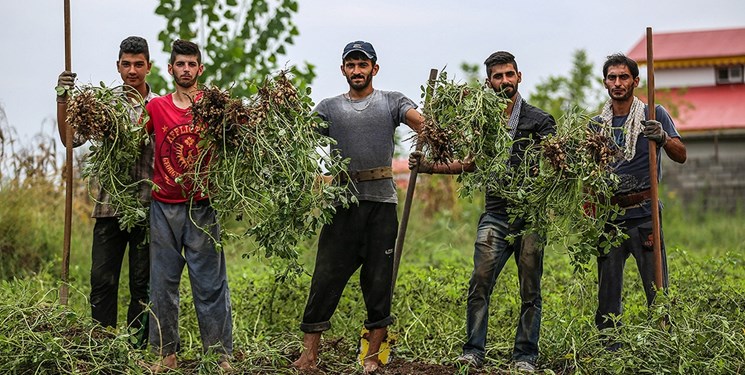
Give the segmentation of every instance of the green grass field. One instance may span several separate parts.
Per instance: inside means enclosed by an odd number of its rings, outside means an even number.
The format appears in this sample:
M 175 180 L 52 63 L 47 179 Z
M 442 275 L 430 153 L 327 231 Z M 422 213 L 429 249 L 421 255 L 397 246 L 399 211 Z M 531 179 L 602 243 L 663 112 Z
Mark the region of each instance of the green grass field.
M 666 205 L 663 222 L 670 269 L 670 291 L 653 310 L 647 309 L 633 259 L 626 264 L 624 328 L 613 334 L 625 346 L 618 352 L 606 352 L 593 322 L 596 299 L 596 275 L 593 263 L 584 274 L 576 274 L 560 244 L 550 244 L 545 253 L 543 285 L 543 323 L 541 333 L 539 366 L 543 373 L 572 374 L 745 374 L 745 214 L 728 215 L 698 211 L 695 206 L 686 206 L 663 194 Z M 58 187 L 1 187 L 0 198 L 0 252 L 2 256 L 0 295 L 0 374 L 148 373 L 142 365 L 156 359 L 150 352 L 131 349 L 129 332 L 123 326 L 127 293 L 126 271 L 122 276 L 120 292 L 120 329 L 107 332 L 93 326 L 87 302 L 92 221 L 88 216 L 89 205 L 76 206 L 73 223 L 69 306 L 59 307 L 58 294 L 63 225 L 63 199 Z M 452 364 L 465 338 L 465 303 L 475 229 L 483 204 L 479 201 L 458 200 L 447 209 L 438 210 L 415 201 L 394 299 L 395 326 L 389 327 L 396 338 L 387 374 L 434 374 L 469 373 Z M 260 256 L 249 242 L 229 242 L 225 247 L 233 308 L 235 352 L 234 367 L 242 374 L 295 374 L 289 365 L 301 350 L 301 333 L 298 326 L 307 296 L 315 248 L 314 238 L 305 242 L 300 261 L 306 272 L 294 277 L 285 277 L 285 262 Z M 362 373 L 355 354 L 365 312 L 356 275 L 349 284 L 322 344 L 319 373 L 336 374 Z M 478 373 L 509 373 L 510 356 L 520 307 L 515 266 L 510 261 L 499 278 L 492 297 L 489 326 L 487 367 Z M 182 373 L 218 373 L 214 358 L 202 355 L 194 310 L 185 274 L 181 294 Z M 673 325 L 662 330 L 657 322 L 668 311 Z M 17 272 L 26 265 L 32 272 Z

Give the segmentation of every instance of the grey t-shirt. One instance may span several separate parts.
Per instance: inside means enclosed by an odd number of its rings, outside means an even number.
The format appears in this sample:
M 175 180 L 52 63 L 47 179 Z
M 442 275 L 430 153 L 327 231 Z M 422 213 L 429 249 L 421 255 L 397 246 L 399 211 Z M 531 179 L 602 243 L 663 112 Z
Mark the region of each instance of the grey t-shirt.
M 338 149 L 344 158 L 350 158 L 349 170 L 352 171 L 391 166 L 394 149 L 394 132 L 399 123 L 405 123 L 405 115 L 408 110 L 418 107 L 414 102 L 398 92 L 374 90 L 369 96 L 358 100 L 350 99 L 344 94 L 322 100 L 314 109 L 322 119 L 329 123 L 328 128 L 322 129 L 322 133 L 336 140 L 337 144 L 331 150 Z M 397 196 L 393 179 L 382 179 L 356 183 L 350 182 L 350 189 L 360 201 L 364 200 L 388 203 L 397 203 Z

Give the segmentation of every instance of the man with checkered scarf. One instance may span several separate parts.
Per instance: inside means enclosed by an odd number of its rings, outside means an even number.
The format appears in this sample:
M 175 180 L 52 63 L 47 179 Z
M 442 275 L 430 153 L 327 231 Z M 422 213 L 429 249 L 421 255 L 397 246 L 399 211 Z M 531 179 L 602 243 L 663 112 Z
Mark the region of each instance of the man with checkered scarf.
M 679 163 L 684 163 L 687 157 L 685 148 L 670 116 L 663 106 L 655 107 L 655 120 L 648 120 L 648 106 L 634 96 L 634 90 L 639 84 L 639 68 L 635 61 L 622 54 L 615 54 L 608 57 L 603 67 L 603 79 L 610 98 L 606 103 L 600 116 L 595 117 L 592 121 L 606 125 L 600 129 L 610 129 L 610 137 L 622 156 L 612 167 L 621 180 L 618 189 L 611 201 L 622 209 L 614 222 L 627 236 L 620 245 L 612 248 L 609 252 L 598 257 L 598 307 L 595 318 L 596 326 L 601 330 L 619 325 L 621 321 L 613 317 L 622 314 L 621 296 L 624 266 L 627 258 L 632 254 L 635 258 L 646 296 L 648 305 L 652 304 L 656 295 L 654 281 L 655 269 L 652 215 L 652 204 L 660 205 L 660 224 L 662 208 L 661 202 L 651 202 L 649 160 L 649 140 L 655 141 L 658 153 L 662 148 L 670 159 Z M 663 235 L 660 227 L 660 247 L 662 254 L 663 288 L 668 287 L 668 275 Z M 658 181 L 661 175 L 659 157 L 657 163 Z M 618 344 L 609 343 L 609 350 L 618 349 Z

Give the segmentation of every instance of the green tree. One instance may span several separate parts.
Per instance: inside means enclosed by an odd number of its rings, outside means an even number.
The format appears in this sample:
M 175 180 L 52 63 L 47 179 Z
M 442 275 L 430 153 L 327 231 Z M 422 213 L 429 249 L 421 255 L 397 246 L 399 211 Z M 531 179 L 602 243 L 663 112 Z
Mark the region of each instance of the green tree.
M 315 77 L 314 66 L 306 62 L 303 66 L 281 66 L 278 58 L 286 53 L 286 47 L 294 43 L 294 38 L 299 35 L 299 31 L 292 21 L 292 15 L 298 11 L 298 2 L 294 0 L 160 0 L 155 13 L 164 17 L 167 21 L 166 28 L 159 33 L 159 40 L 163 43 L 164 51 L 169 53 L 173 41 L 180 38 L 194 41 L 200 45 L 206 67 L 201 82 L 232 91 L 233 95 L 247 97 L 255 92 L 257 83 L 273 72 L 283 68 L 289 70 L 295 78 L 295 84 L 303 88 L 310 84 Z M 172 82 L 163 78 L 159 70 L 154 68 L 149 82 L 156 92 L 164 92 L 172 88 Z
M 482 77 L 486 74 L 482 72 L 482 65 L 475 63 L 462 62 L 460 66 L 461 71 L 465 74 L 466 80 L 469 84 L 478 84 L 484 81 Z
M 682 112 L 689 110 L 694 110 L 695 106 L 689 101 L 684 99 L 684 95 L 688 92 L 688 87 L 684 87 L 673 90 L 669 88 L 655 88 L 655 104 L 664 106 L 673 118 L 679 118 Z M 643 102 L 648 103 L 648 80 L 640 80 L 640 84 L 635 90 L 635 96 L 639 97 Z
M 558 119 L 575 107 L 592 112 L 599 108 L 602 102 L 602 83 L 598 78 L 599 74 L 595 73 L 593 64 L 588 61 L 586 52 L 580 49 L 573 53 L 573 66 L 568 76 L 551 76 L 536 85 L 534 94 L 530 95 L 529 102 L 534 105 L 545 110 Z

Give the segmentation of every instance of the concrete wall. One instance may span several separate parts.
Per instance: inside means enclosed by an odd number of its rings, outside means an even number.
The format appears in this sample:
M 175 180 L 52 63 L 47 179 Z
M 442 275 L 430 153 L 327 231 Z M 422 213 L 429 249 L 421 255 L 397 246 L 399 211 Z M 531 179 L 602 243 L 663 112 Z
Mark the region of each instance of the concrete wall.
M 725 212 L 733 212 L 738 206 L 745 209 L 745 157 L 715 157 L 696 152 L 697 146 L 686 142 L 688 153 L 688 160 L 682 165 L 674 162 L 663 156 L 663 171 L 662 180 L 666 190 L 672 192 L 686 203 L 700 204 L 703 209 Z M 745 148 L 741 142 L 740 149 Z
M 688 159 L 718 159 L 722 160 L 733 159 L 745 160 L 745 133 L 733 134 L 708 135 L 704 137 L 698 136 L 693 136 L 685 133 L 681 136 L 686 146 Z

